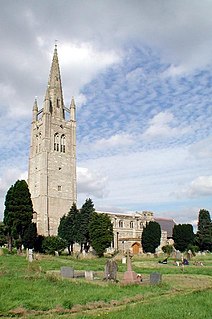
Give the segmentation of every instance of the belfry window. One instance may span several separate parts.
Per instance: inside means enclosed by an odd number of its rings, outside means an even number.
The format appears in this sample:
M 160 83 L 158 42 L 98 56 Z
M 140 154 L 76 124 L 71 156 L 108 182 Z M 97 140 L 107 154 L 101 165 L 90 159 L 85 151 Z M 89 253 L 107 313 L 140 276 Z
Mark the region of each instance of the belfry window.
M 133 221 L 130 221 L 130 228 L 133 228 Z
M 65 135 L 63 135 L 65 134 L 61 135 L 61 139 L 59 140 L 61 140 L 60 147 L 60 151 L 64 153 L 65 153 Z
M 59 151 L 59 134 L 57 133 L 55 133 L 54 138 L 54 149 L 55 151 Z

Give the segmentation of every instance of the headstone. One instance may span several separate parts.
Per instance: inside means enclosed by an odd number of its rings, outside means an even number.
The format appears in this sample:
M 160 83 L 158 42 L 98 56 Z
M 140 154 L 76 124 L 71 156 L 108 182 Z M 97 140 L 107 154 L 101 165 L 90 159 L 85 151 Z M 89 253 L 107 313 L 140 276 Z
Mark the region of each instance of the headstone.
M 126 264 L 127 258 L 126 257 L 122 257 L 122 264 Z
M 55 251 L 55 256 L 59 257 L 57 256 L 59 256 L 59 252 L 57 251 Z
M 176 253 L 175 257 L 177 260 L 181 260 L 182 258 L 182 253 L 181 252 L 177 250 Z
M 112 280 L 116 281 L 116 279 L 118 267 L 116 262 L 111 260 L 108 260 L 105 267 L 105 275 L 104 279 L 107 280 Z
M 129 253 L 129 249 L 127 252 L 127 270 L 124 274 L 123 279 L 123 283 L 126 284 L 133 284 L 137 283 L 137 284 L 141 282 L 140 278 L 138 278 L 137 274 L 132 270 L 132 266 L 130 257 Z
M 33 249 L 29 249 L 28 252 L 28 261 L 31 262 L 33 261 Z
M 162 282 L 162 275 L 159 273 L 158 273 L 154 272 L 156 273 L 151 273 L 150 276 L 150 284 L 155 285 L 156 285 Z
M 85 274 L 85 279 L 90 280 L 94 280 L 94 272 L 92 271 L 87 271 L 86 269 Z
M 61 274 L 62 277 L 67 278 L 74 278 L 74 269 L 72 267 L 62 266 L 60 270 Z

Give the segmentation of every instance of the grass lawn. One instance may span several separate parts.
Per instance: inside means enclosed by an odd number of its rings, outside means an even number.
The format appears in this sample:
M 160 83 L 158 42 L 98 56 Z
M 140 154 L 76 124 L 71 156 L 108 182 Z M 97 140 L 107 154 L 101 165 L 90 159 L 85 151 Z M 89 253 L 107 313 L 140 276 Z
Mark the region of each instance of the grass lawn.
M 104 269 L 107 259 L 79 259 L 63 256 L 59 257 L 47 256 L 40 256 L 39 260 L 28 263 L 25 256 L 9 255 L 0 256 L 0 318 L 16 317 L 21 318 L 41 318 L 45 316 L 49 318 L 75 318 L 79 319 L 86 318 L 140 318 L 145 319 L 149 318 L 166 319 L 190 318 L 195 319 L 212 318 L 211 302 L 212 298 L 212 254 L 196 257 L 191 261 L 189 266 L 185 266 L 184 271 L 179 267 L 173 266 L 173 261 L 169 261 L 167 265 L 159 264 L 157 258 L 145 257 L 133 257 L 132 263 L 134 271 L 143 274 L 144 282 L 140 285 L 122 285 L 121 280 L 126 269 L 126 265 L 121 264 L 121 260 L 117 260 L 119 272 L 118 277 L 120 279 L 119 283 L 109 283 L 103 281 Z M 97 274 L 99 279 L 91 282 L 87 281 L 83 278 L 73 279 L 64 279 L 58 274 L 61 266 L 70 266 L 77 270 L 94 270 Z M 156 271 L 162 273 L 162 284 L 153 286 L 149 284 L 149 274 Z M 204 266 L 194 266 L 193 262 L 202 260 Z

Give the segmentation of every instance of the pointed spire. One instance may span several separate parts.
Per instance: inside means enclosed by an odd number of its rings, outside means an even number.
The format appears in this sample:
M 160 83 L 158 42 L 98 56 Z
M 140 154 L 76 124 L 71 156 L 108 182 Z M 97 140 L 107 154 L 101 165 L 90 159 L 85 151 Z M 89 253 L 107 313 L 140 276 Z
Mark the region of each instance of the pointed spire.
M 34 112 L 38 112 L 37 98 L 36 96 L 35 99 L 33 106 L 33 110 Z
M 33 113 L 33 121 L 36 121 L 37 119 L 38 108 L 37 101 L 37 97 L 35 97 L 35 100 L 33 106 L 33 111 L 32 109 Z
M 48 100 L 49 102 L 50 103 L 44 103 L 49 105 L 50 106 L 50 110 L 48 110 L 56 116 L 62 118 L 64 118 L 64 114 L 63 107 L 64 109 L 63 97 L 61 80 L 59 64 L 57 49 L 57 44 L 55 44 L 54 52 L 49 76 L 48 85 L 46 92 L 45 98 L 45 102 Z
M 74 97 L 72 97 L 70 107 L 70 120 L 72 121 L 76 121 L 76 107 L 74 99 Z

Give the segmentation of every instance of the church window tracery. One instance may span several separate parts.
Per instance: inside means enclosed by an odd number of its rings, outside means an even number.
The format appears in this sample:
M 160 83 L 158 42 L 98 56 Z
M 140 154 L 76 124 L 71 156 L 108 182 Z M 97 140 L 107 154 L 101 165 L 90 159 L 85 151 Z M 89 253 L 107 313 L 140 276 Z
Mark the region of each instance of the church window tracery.
M 60 149 L 61 147 L 60 151 L 64 153 L 65 153 L 65 135 L 63 135 L 65 134 L 61 135 L 61 142 Z
M 60 134 L 56 133 L 54 135 L 54 149 L 55 151 L 59 151 L 59 135 Z

